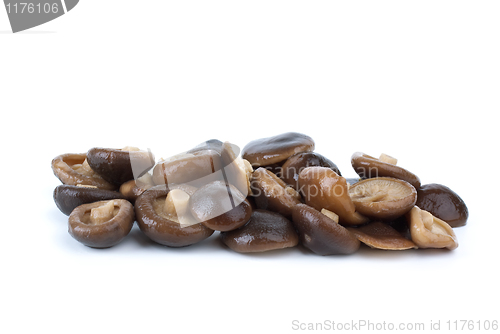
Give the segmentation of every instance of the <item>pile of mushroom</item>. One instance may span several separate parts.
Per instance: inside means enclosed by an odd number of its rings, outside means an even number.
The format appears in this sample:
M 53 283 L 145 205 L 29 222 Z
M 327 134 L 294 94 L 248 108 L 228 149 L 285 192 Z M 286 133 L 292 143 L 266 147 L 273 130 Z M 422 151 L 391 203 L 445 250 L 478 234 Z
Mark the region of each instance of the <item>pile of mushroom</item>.
M 316 152 L 314 140 L 305 134 L 290 132 L 283 134 L 251 141 L 239 152 L 238 147 L 228 142 L 209 140 L 184 153 L 156 162 L 151 152 L 129 147 L 123 149 L 93 148 L 83 154 L 63 154 L 53 159 L 52 170 L 63 184 L 56 187 L 53 195 L 55 203 L 62 213 L 69 215 L 68 231 L 74 239 L 89 247 L 104 248 L 113 246 L 125 239 L 136 222 L 142 233 L 154 242 L 170 247 L 184 247 L 198 243 L 217 233 L 220 240 L 227 248 L 240 253 L 274 251 L 299 245 L 319 255 L 354 254 L 361 246 L 384 250 L 400 250 L 430 248 L 454 249 L 459 245 L 453 228 L 466 225 L 469 211 L 462 199 L 448 187 L 438 184 L 423 185 L 415 174 L 397 165 L 397 160 L 383 153 L 378 159 L 358 151 L 351 156 L 351 164 L 359 178 L 347 180 L 331 160 Z

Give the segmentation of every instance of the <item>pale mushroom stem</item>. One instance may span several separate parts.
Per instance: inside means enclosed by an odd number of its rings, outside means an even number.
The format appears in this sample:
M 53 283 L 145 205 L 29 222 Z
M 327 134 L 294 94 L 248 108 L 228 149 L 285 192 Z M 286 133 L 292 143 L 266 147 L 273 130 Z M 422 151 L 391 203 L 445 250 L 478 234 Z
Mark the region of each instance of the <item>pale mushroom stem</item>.
M 113 217 L 114 213 L 114 201 L 108 201 L 107 203 L 99 207 L 91 209 L 90 218 L 90 222 L 95 225 L 103 223 L 109 220 Z

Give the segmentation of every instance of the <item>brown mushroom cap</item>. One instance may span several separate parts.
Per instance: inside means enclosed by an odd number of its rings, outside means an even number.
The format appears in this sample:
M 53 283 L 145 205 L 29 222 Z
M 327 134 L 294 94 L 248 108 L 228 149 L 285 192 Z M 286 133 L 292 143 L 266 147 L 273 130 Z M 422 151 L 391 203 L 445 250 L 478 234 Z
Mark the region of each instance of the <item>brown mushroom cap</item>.
M 138 225 L 142 232 L 152 240 L 160 244 L 172 247 L 182 247 L 197 243 L 207 238 L 212 235 L 214 231 L 200 224 L 183 227 L 178 223 L 166 218 L 164 214 L 158 210 L 160 203 L 164 203 L 169 191 L 166 187 L 160 185 L 147 190 L 138 197 L 135 203 L 135 208 Z
M 198 189 L 190 198 L 190 209 L 194 218 L 210 229 L 220 231 L 229 231 L 240 227 L 247 223 L 251 216 L 252 210 L 250 205 L 245 196 L 235 187 L 227 184 L 221 181 L 215 181 Z
M 295 189 L 299 188 L 298 180 L 300 172 L 305 168 L 310 167 L 316 166 L 323 167 L 327 167 L 331 169 L 335 172 L 340 176 L 342 176 L 337 166 L 333 162 L 322 155 L 314 152 L 302 152 L 292 156 L 286 160 L 282 167 L 281 176 L 280 176 L 286 183 L 290 185 Z
M 231 249 L 239 253 L 261 252 L 278 249 L 293 247 L 298 244 L 298 236 L 292 223 L 280 214 L 264 210 L 255 210 L 247 224 L 235 230 L 225 232 L 221 232 L 220 236 L 222 241 Z
M 110 201 L 102 201 L 91 203 L 81 205 L 74 209 L 70 215 L 68 221 L 68 231 L 72 237 L 81 243 L 87 246 L 97 248 L 106 248 L 116 245 L 126 237 L 132 228 L 134 221 L 134 208 L 127 200 L 121 199 L 112 200 L 114 207 L 111 219 L 98 223 L 93 223 L 90 219 L 91 210 L 100 207 L 109 203 Z
M 413 242 L 405 238 L 396 230 L 387 224 L 380 222 L 373 222 L 362 226 L 354 228 L 348 228 L 348 230 L 354 234 L 358 239 L 358 240 L 372 248 L 387 250 L 404 250 L 414 248 L 418 248 Z
M 80 205 L 99 201 L 115 199 L 126 199 L 121 193 L 114 191 L 90 187 L 67 185 L 59 185 L 54 189 L 53 198 L 60 211 L 66 215 L 70 215 L 73 210 Z
M 292 220 L 298 232 L 301 243 L 315 253 L 321 255 L 348 254 L 356 252 L 360 246 L 359 240 L 348 230 L 317 210 L 305 204 L 298 204 L 293 208 L 292 215 Z
M 86 159 L 87 157 L 86 153 L 68 153 L 57 156 L 53 159 L 51 165 L 53 171 L 55 175 L 63 184 L 74 185 L 83 185 L 94 186 L 101 189 L 113 190 L 117 187 L 105 180 L 88 166 Z
M 252 174 L 251 183 L 252 193 L 254 197 L 257 208 L 271 211 L 279 213 L 290 219 L 291 217 L 292 208 L 297 204 L 300 203 L 300 195 L 292 188 L 286 185 L 283 181 L 270 171 L 264 168 L 260 167 Z
M 368 222 L 367 218 L 358 213 L 349 195 L 346 179 L 340 176 L 329 168 L 323 167 L 307 167 L 300 172 L 299 177 L 299 189 L 302 194 L 306 204 L 311 206 L 318 210 L 326 209 L 333 212 L 339 216 L 341 225 L 360 225 Z
M 420 187 L 420 179 L 416 175 L 401 167 L 385 162 L 361 152 L 355 152 L 351 158 L 351 164 L 358 175 L 362 178 L 385 177 L 390 177 L 400 179 L 408 182 L 417 189 Z
M 417 193 L 414 187 L 407 182 L 399 179 L 384 177 L 380 177 L 362 180 L 353 185 L 349 188 L 349 194 L 355 206 L 357 211 L 366 216 L 371 218 L 383 220 L 390 220 L 395 219 L 403 215 L 410 210 L 415 205 L 417 198 Z
M 466 225 L 468 217 L 468 209 L 464 201 L 460 197 L 459 195 L 449 188 L 443 185 L 437 184 L 428 184 L 422 186 L 417 191 L 417 200 L 416 205 L 423 210 L 429 211 L 432 215 L 445 221 L 452 227 L 458 227 Z
M 149 152 L 143 151 L 127 151 L 119 149 L 103 148 L 99 148 L 91 148 L 87 153 L 87 159 L 90 167 L 107 181 L 118 186 L 126 182 L 135 178 L 138 178 L 144 174 L 154 166 L 154 158 Z
M 199 187 L 216 180 L 222 180 L 222 175 L 216 172 L 221 169 L 222 164 L 219 152 L 211 149 L 201 149 L 191 153 L 187 153 L 175 156 L 167 160 L 159 162 L 153 169 L 153 180 L 156 185 L 167 184 L 174 184 L 189 183 L 194 186 Z
M 266 166 L 281 162 L 293 155 L 297 153 L 310 151 L 314 151 L 315 144 L 312 138 L 306 135 L 294 132 L 288 132 L 276 136 L 254 140 L 248 143 L 242 150 L 242 157 L 250 162 L 255 167 Z

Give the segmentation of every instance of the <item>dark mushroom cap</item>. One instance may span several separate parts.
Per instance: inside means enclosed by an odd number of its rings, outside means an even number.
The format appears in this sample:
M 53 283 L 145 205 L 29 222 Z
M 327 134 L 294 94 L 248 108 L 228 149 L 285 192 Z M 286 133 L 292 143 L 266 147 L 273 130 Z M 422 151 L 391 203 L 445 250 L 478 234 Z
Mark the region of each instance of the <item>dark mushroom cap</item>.
M 350 254 L 356 252 L 360 246 L 359 240 L 348 230 L 317 210 L 305 204 L 298 204 L 293 208 L 292 217 L 293 223 L 299 234 L 299 239 L 303 245 L 315 253 L 321 255 Z
M 318 210 L 326 209 L 333 212 L 339 216 L 340 224 L 345 225 L 360 225 L 368 222 L 368 219 L 357 212 L 354 204 L 349 195 L 346 179 L 340 176 L 331 169 L 326 167 L 307 167 L 300 172 L 299 177 L 299 190 L 303 196 L 306 204 L 311 206 Z
M 416 175 L 401 167 L 385 162 L 361 152 L 355 152 L 351 158 L 351 164 L 358 175 L 362 178 L 385 177 L 390 177 L 400 179 L 408 182 L 417 189 L 420 187 L 420 179 Z
M 214 231 L 200 224 L 182 227 L 179 223 L 173 221 L 165 217 L 163 213 L 158 211 L 158 203 L 164 203 L 169 191 L 166 187 L 161 185 L 149 189 L 142 193 L 137 199 L 135 203 L 135 208 L 138 225 L 142 232 L 152 240 L 160 244 L 172 247 L 182 247 L 197 243 L 207 238 L 212 235 Z
M 422 186 L 417 191 L 417 200 L 416 205 L 423 210 L 430 212 L 434 216 L 448 223 L 452 227 L 458 227 L 466 225 L 468 217 L 468 209 L 464 201 L 460 197 L 459 195 L 449 188 L 443 185 L 437 184 L 428 184 Z
M 292 247 L 298 245 L 298 236 L 292 223 L 280 214 L 264 210 L 254 210 L 248 223 L 238 229 L 226 232 L 221 232 L 220 236 L 222 241 L 231 249 L 239 253 L 261 252 Z
M 372 248 L 387 250 L 404 250 L 414 248 L 419 248 L 412 241 L 405 238 L 396 230 L 392 227 L 382 222 L 371 222 L 371 223 L 358 227 L 352 227 L 347 229 L 351 232 L 358 238 L 358 240 Z
M 254 140 L 248 143 L 242 150 L 242 157 L 250 162 L 255 167 L 271 165 L 285 160 L 296 153 L 305 152 L 314 150 L 315 144 L 312 138 L 306 135 L 294 132 L 288 132 L 276 136 Z
M 254 197 L 257 208 L 276 212 L 281 214 L 288 218 L 291 218 L 291 212 L 293 207 L 300 202 L 300 195 L 292 188 L 286 185 L 283 180 L 279 179 L 275 174 L 264 168 L 260 167 L 252 173 L 251 182 L 252 193 Z
M 154 166 L 154 158 L 149 152 L 143 151 L 127 151 L 118 149 L 104 148 L 96 148 L 98 147 L 90 149 L 87 153 L 87 159 L 91 168 L 109 182 L 118 186 L 128 181 L 141 176 L 144 174 Z
M 194 218 L 210 229 L 220 231 L 229 231 L 240 227 L 247 223 L 250 218 L 252 211 L 251 206 L 244 195 L 235 187 L 227 184 L 221 181 L 215 181 L 198 189 L 190 198 L 190 209 Z
M 123 199 L 113 199 L 114 209 L 113 217 L 105 222 L 94 224 L 89 220 L 90 213 L 92 209 L 97 208 L 108 203 L 110 201 L 102 201 L 80 205 L 72 211 L 68 219 L 68 231 L 72 237 L 84 245 L 95 248 L 106 248 L 116 245 L 126 237 L 132 228 L 134 221 L 134 209 L 131 203 Z
M 299 189 L 298 178 L 300 173 L 304 168 L 309 167 L 317 166 L 330 168 L 340 176 L 342 176 L 337 166 L 333 162 L 322 155 L 314 152 L 303 152 L 294 155 L 287 159 L 285 163 L 283 164 L 281 173 L 281 177 L 286 183 L 290 185 L 295 189 Z
M 90 187 L 69 185 L 59 185 L 54 189 L 53 198 L 60 211 L 66 215 L 70 215 L 73 210 L 80 205 L 104 200 L 119 199 L 126 199 L 121 193 L 114 191 Z
M 383 220 L 392 220 L 402 216 L 414 207 L 417 199 L 417 193 L 415 189 L 412 185 L 405 181 L 398 179 L 386 177 L 379 177 L 362 180 L 353 185 L 349 189 L 349 194 L 355 206 L 357 211 L 366 216 L 371 218 Z
M 92 170 L 86 170 L 85 173 L 79 171 L 80 169 L 76 167 L 83 165 L 87 157 L 86 153 L 68 153 L 57 156 L 53 159 L 51 165 L 53 171 L 55 175 L 63 184 L 74 185 L 85 185 L 94 186 L 101 189 L 113 190 L 117 187 L 102 178 L 102 177 Z

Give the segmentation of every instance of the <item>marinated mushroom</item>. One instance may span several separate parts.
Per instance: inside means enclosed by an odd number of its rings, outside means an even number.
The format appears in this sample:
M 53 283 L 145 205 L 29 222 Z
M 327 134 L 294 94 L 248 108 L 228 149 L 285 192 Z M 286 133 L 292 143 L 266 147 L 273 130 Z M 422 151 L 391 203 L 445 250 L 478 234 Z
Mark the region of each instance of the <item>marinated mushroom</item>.
M 437 184 L 428 184 L 422 186 L 417 191 L 417 200 L 416 205 L 420 208 L 429 212 L 434 216 L 445 221 L 452 227 L 458 227 L 466 225 L 468 217 L 468 209 L 464 201 L 460 197 L 459 195 L 449 188 L 443 185 Z
M 68 230 L 70 235 L 79 242 L 87 246 L 95 248 L 106 248 L 116 245 L 126 237 L 132 228 L 134 221 L 134 208 L 127 200 L 121 199 L 115 199 L 107 201 L 100 201 L 81 205 L 74 209 L 70 215 L 68 221 Z
M 172 220 L 176 213 L 169 212 L 168 208 L 172 209 L 172 206 L 167 207 L 167 198 L 169 191 L 165 186 L 160 185 L 151 188 L 147 190 L 138 197 L 135 203 L 135 208 L 137 220 L 140 230 L 148 237 L 152 240 L 160 244 L 172 247 L 181 247 L 191 245 L 199 242 L 207 238 L 212 235 L 214 231 L 200 224 L 191 225 L 183 227 L 180 223 Z
M 87 159 L 91 168 L 103 178 L 107 181 L 117 186 L 118 186 L 130 180 L 139 178 L 152 168 L 155 164 L 153 155 L 147 151 L 142 151 L 137 148 L 127 147 L 123 149 L 99 148 L 95 147 L 90 149 L 87 153 Z
M 318 210 L 326 209 L 335 213 L 339 216 L 341 225 L 359 225 L 369 222 L 368 218 L 358 213 L 349 195 L 346 179 L 340 176 L 329 168 L 323 167 L 306 167 L 299 175 L 299 190 L 303 195 L 306 204 L 311 206 Z
M 356 236 L 358 240 L 372 248 L 386 250 L 405 250 L 415 248 L 417 247 L 414 242 L 405 238 L 396 230 L 390 226 L 382 222 L 371 222 L 371 223 L 355 228 L 352 227 L 347 229 Z
M 244 226 L 232 231 L 225 232 L 221 232 L 220 236 L 223 243 L 233 250 L 240 253 L 261 252 L 297 246 L 298 242 L 298 236 L 293 225 L 290 221 L 280 214 L 264 210 L 254 210 L 250 219 Z
M 116 186 L 103 179 L 99 174 L 92 170 L 88 163 L 86 153 L 77 154 L 75 153 L 70 153 L 66 154 L 63 154 L 56 157 L 52 160 L 51 166 L 54 173 L 63 184 L 74 185 L 83 185 L 94 186 L 101 189 L 115 190 Z
M 259 167 L 252 175 L 251 181 L 252 193 L 254 197 L 257 208 L 276 212 L 281 214 L 290 219 L 292 209 L 296 204 L 301 203 L 299 193 L 291 187 L 286 185 L 284 181 L 279 178 L 269 170 Z
M 410 210 L 414 206 L 417 199 L 417 193 L 415 189 L 412 185 L 405 181 L 393 178 L 383 177 L 377 177 L 363 180 L 353 185 L 349 188 L 349 194 L 358 212 L 370 218 L 385 220 L 393 220 L 403 215 Z
M 53 198 L 60 211 L 66 215 L 70 215 L 73 210 L 80 205 L 104 200 L 119 199 L 126 199 L 121 193 L 110 190 L 101 189 L 91 186 L 58 185 L 53 191 Z
M 120 186 L 119 191 L 126 199 L 134 203 L 137 198 L 145 191 L 150 188 L 154 186 L 151 174 L 147 173 L 135 180 L 131 180 L 124 183 Z
M 235 187 L 227 184 L 221 181 L 215 181 L 200 188 L 191 196 L 190 203 L 190 210 L 196 220 L 205 226 L 213 230 L 222 231 L 229 231 L 240 227 L 247 223 L 251 216 L 252 210 L 250 205 L 245 196 Z
M 420 187 L 420 179 L 416 175 L 401 167 L 395 165 L 391 163 L 396 159 L 382 155 L 382 159 L 378 159 L 360 152 L 355 152 L 351 158 L 351 163 L 355 171 L 361 178 L 390 177 L 403 180 L 409 183 L 417 189 Z
M 295 190 L 299 188 L 298 179 L 300 173 L 304 168 L 316 166 L 323 167 L 327 167 L 331 169 L 335 172 L 340 176 L 342 176 L 337 166 L 333 162 L 322 155 L 314 152 L 303 152 L 294 155 L 287 159 L 283 165 L 282 168 L 280 177 L 288 184 L 292 186 Z
M 210 148 L 202 149 L 201 147 L 189 153 L 183 153 L 161 161 L 153 168 L 153 180 L 156 185 L 163 185 L 189 183 L 194 186 L 199 187 L 217 180 L 223 180 L 223 173 L 218 173 L 223 166 L 220 156 L 220 151 L 215 150 L 213 146 L 207 146 Z
M 412 241 L 420 248 L 447 248 L 452 250 L 458 247 L 457 239 L 450 225 L 441 219 L 435 217 L 430 213 L 424 210 L 421 210 L 418 206 L 414 206 L 407 214 L 407 219 L 410 225 L 410 230 Z
M 304 134 L 293 132 L 289 132 L 271 137 L 254 140 L 248 143 L 242 150 L 242 157 L 250 162 L 250 164 L 254 167 L 266 166 L 282 162 L 296 153 L 314 151 L 315 144 L 312 138 Z
M 359 240 L 350 232 L 345 228 L 317 210 L 305 204 L 297 204 L 292 211 L 292 220 L 294 225 L 298 232 L 300 242 L 307 248 L 319 255 L 352 254 L 358 250 L 360 246 Z

